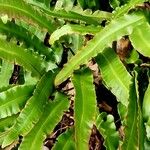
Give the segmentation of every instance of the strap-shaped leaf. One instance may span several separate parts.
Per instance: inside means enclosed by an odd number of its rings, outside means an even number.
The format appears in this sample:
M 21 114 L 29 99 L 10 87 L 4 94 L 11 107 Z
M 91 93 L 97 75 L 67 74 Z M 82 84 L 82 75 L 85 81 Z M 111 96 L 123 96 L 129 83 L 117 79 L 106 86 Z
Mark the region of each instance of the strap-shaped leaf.
M 115 9 L 117 7 L 119 7 L 120 3 L 120 1 L 118 0 L 109 0 L 109 2 L 112 8 Z
M 88 142 L 90 138 L 92 128 L 95 120 L 96 112 L 96 100 L 95 91 L 93 83 L 93 78 L 92 74 L 90 70 L 86 68 L 87 69 L 84 69 L 75 73 L 72 79 L 75 89 L 75 104 L 74 108 L 75 114 L 75 135 L 76 145 L 76 149 L 80 150 L 84 150 L 88 149 Z
M 143 116 L 145 121 L 148 121 L 150 117 L 150 108 L 149 110 L 150 106 L 150 82 L 148 86 L 148 87 L 145 93 L 143 103 Z
M 6 131 L 1 133 L 0 134 L 0 145 L 2 145 L 4 139 L 9 132 L 10 131 Z
M 149 43 L 150 37 L 150 25 L 147 23 L 145 23 L 141 25 L 140 26 L 135 28 L 133 31 L 134 32 L 130 35 L 130 39 L 134 48 L 140 53 L 145 56 L 150 57 L 150 41 Z
M 9 133 L 5 138 L 2 146 L 4 147 L 10 144 L 15 140 L 16 140 L 19 135 L 26 135 L 33 127 L 38 121 L 41 116 L 44 109 L 45 105 L 48 100 L 49 95 L 52 93 L 53 87 L 53 82 L 55 74 L 51 72 L 47 72 L 49 73 L 44 74 L 40 81 L 39 81 L 35 90 L 32 97 L 30 98 L 26 104 L 24 109 L 22 111 L 17 119 L 16 123 L 15 124 L 11 129 Z
M 0 19 L 0 32 L 3 34 L 8 35 L 12 37 L 14 37 L 21 42 L 22 40 L 28 49 L 28 47 L 30 47 L 34 48 L 34 50 L 38 52 L 40 54 L 46 55 L 47 57 L 51 54 L 52 56 L 52 54 L 49 49 L 45 47 L 43 42 L 42 44 L 42 42 L 36 35 L 31 33 L 31 31 L 23 27 L 23 25 L 21 25 L 21 23 L 18 25 L 10 21 L 7 21 L 7 23 L 3 23 L 2 19 L 1 21 Z
M 61 147 L 61 150 L 75 150 L 75 146 L 74 135 L 74 130 L 72 129 L 68 129 L 67 131 L 58 137 L 57 142 L 56 144 L 55 142 L 54 148 L 53 146 L 52 150 L 60 150 Z
M 16 119 L 18 116 L 18 114 L 14 115 L 13 115 L 6 118 L 0 119 L 0 144 L 1 146 L 4 139 L 9 132 L 9 129 L 12 125 L 13 127 L 14 122 L 15 124 Z
M 56 30 L 51 34 L 50 41 L 49 40 L 50 44 L 52 44 L 61 37 L 67 34 L 70 34 L 77 33 L 85 35 L 86 34 L 96 34 L 98 32 L 103 28 L 101 27 L 90 26 L 74 25 L 68 24 L 61 27 L 61 28 Z
M 5 131 L 12 126 L 15 122 L 18 115 L 17 113 L 17 115 L 13 115 L 2 119 L 0 119 L 0 133 Z
M 5 41 L 0 39 L 0 58 L 3 58 L 11 62 L 15 62 L 21 65 L 27 69 L 28 70 L 32 72 L 33 76 L 35 76 L 39 78 L 40 77 L 45 73 L 45 65 L 44 65 L 45 63 L 40 56 L 30 52 L 25 49 L 14 44 L 9 42 L 9 43 Z
M 41 150 L 43 145 L 43 142 L 46 137 L 46 135 L 50 134 L 53 130 L 56 125 L 61 119 L 64 112 L 65 110 L 66 112 L 69 107 L 69 102 L 68 97 L 60 93 L 57 93 L 55 98 L 54 101 L 51 102 L 46 105 L 45 109 L 43 114 L 38 122 L 28 135 L 25 136 L 23 140 L 21 145 L 20 146 L 20 150 L 26 150 L 26 148 L 30 147 L 30 150 Z M 62 150 L 62 147 L 61 148 Z
M 71 10 L 74 4 L 74 1 L 76 0 L 69 0 L 71 1 L 65 0 L 57 0 L 56 5 L 55 3 L 55 8 L 53 9 L 57 10 L 65 8 L 63 9 L 67 10 Z
M 0 0 L 0 12 L 4 14 L 5 13 L 12 17 L 18 18 L 21 19 L 21 18 L 26 19 L 26 21 L 31 23 L 32 21 L 38 24 L 41 28 L 45 28 L 46 29 L 50 32 L 52 32 L 56 29 L 55 28 L 51 22 L 47 20 L 45 16 L 41 15 L 41 13 L 40 13 L 34 9 L 28 4 L 22 0 Z
M 134 27 L 138 26 L 140 24 L 145 21 L 145 17 L 143 15 L 139 15 L 134 14 L 130 15 L 126 15 L 114 20 L 97 34 L 94 38 L 90 41 L 89 42 L 86 47 L 85 47 L 69 60 L 68 62 L 56 77 L 55 81 L 55 85 L 57 85 L 61 83 L 65 80 L 72 74 L 73 70 L 77 69 L 79 66 L 80 65 L 85 63 L 90 59 L 93 57 L 95 57 L 98 53 L 102 52 L 105 47 L 113 41 L 119 39 L 121 36 L 131 34 Z
M 32 95 L 32 94 L 34 87 L 33 85 L 18 85 L 20 86 L 16 86 L 9 89 L 5 91 L 0 93 L 0 118 L 4 118 L 8 116 L 11 116 L 13 114 L 17 114 L 24 106 L 26 102 Z
M 130 86 L 130 90 L 129 103 L 128 107 L 126 120 L 125 133 L 125 138 L 123 142 L 123 144 L 121 148 L 123 150 L 139 149 L 139 147 L 141 147 L 143 143 L 141 144 L 142 141 L 139 140 L 140 136 L 142 136 L 139 132 L 141 129 L 139 125 L 140 122 L 139 118 L 138 103 L 138 99 L 137 86 L 136 88 L 137 84 L 135 80 L 135 77 L 133 77 L 132 80 L 132 84 Z
M 105 145 L 107 150 L 116 150 L 118 148 L 119 142 L 119 134 L 116 130 L 116 125 L 115 127 L 114 119 L 112 115 L 107 115 L 106 113 L 103 113 L 99 114 L 96 121 L 96 125 L 100 133 L 104 138 L 104 145 Z M 104 119 L 108 118 L 107 119 L 107 120 Z
M 110 88 L 112 93 L 117 97 L 118 101 L 122 103 L 122 104 L 126 106 L 128 105 L 129 91 L 129 87 L 131 79 L 131 77 L 129 73 L 127 71 L 125 67 L 121 62 L 115 53 L 113 49 L 109 48 L 106 49 L 96 57 L 96 62 L 97 62 L 101 72 L 102 76 L 103 79 L 106 85 Z
M 128 2 L 124 5 L 120 7 L 117 7 L 115 11 L 113 13 L 113 18 L 117 18 L 120 17 L 125 14 L 129 12 L 128 11 L 132 8 L 133 8 L 138 4 L 145 2 L 145 0 L 128 0 L 130 1 L 126 1 Z
M 148 139 L 149 142 L 150 140 L 150 108 L 149 110 L 150 106 L 150 82 L 148 86 L 148 87 L 145 93 L 143 103 L 143 108 L 142 106 L 144 121 L 145 121 L 146 135 Z
M 80 7 L 71 8 L 73 9 L 67 11 L 64 9 L 57 10 L 51 11 L 41 3 L 36 2 L 32 0 L 29 0 L 28 3 L 33 5 L 41 9 L 42 10 L 48 15 L 52 17 L 56 17 L 59 18 L 75 20 L 83 21 L 89 24 L 99 25 L 102 20 L 107 19 L 111 19 L 112 15 L 111 13 L 103 11 L 96 11 L 93 13 L 92 14 L 92 10 L 87 10 L 83 11 Z
M 1 88 L 4 86 L 8 86 L 9 85 L 9 81 L 12 75 L 13 70 L 14 66 L 15 65 L 10 63 L 10 62 L 3 60 L 2 59 L 2 63 L 0 75 L 0 84 L 1 82 L 0 87 Z

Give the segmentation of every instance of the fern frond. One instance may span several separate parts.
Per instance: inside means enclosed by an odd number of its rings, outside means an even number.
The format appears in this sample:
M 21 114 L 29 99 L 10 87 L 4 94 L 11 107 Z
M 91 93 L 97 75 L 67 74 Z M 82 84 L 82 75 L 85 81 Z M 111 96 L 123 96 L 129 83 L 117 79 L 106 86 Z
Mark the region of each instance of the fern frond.
M 118 0 L 109 0 L 109 2 L 112 8 L 114 9 L 120 6 L 120 1 Z
M 0 0 L 0 13 L 5 14 L 3 13 L 10 15 L 8 16 L 20 19 L 26 19 L 27 22 L 30 23 L 34 22 L 38 24 L 42 29 L 44 28 L 48 30 L 50 33 L 54 31 L 55 29 L 54 24 L 53 26 L 52 22 L 48 21 L 46 17 L 42 15 L 32 7 L 24 1 L 22 0 Z
M 40 77 L 45 73 L 46 68 L 45 64 L 46 64 L 44 60 L 39 56 L 29 51 L 25 50 L 25 49 L 14 44 L 9 42 L 9 43 L 5 41 L 0 39 L 0 58 L 6 59 L 7 60 L 13 63 L 14 63 L 14 62 L 19 64 L 26 68 L 28 70 L 32 72 L 33 76 L 35 76 L 39 78 Z
M 2 119 L 0 119 L 0 134 L 5 131 L 9 129 L 15 122 L 17 117 L 18 117 L 18 114 L 15 114 L 17 115 L 13 115 Z
M 53 150 L 60 150 L 60 148 L 61 146 L 61 149 L 68 150 L 75 150 L 75 146 L 74 135 L 74 130 L 73 129 L 69 129 L 64 133 L 62 134 L 58 137 L 57 142 L 52 149 Z
M 53 83 L 55 74 L 49 71 L 50 72 L 48 72 L 42 76 L 41 80 L 38 83 L 32 97 L 29 99 L 24 108 L 17 119 L 16 123 L 14 125 L 11 129 L 8 135 L 6 136 L 2 145 L 2 147 L 4 147 L 12 143 L 13 141 L 17 139 L 19 135 L 25 135 L 29 133 L 30 131 L 39 120 L 39 119 L 41 116 L 45 106 L 48 101 L 48 97 L 49 97 L 53 90 Z
M 51 102 L 47 104 L 43 113 L 43 114 L 36 125 L 34 127 L 24 138 L 20 146 L 20 150 L 26 150 L 26 148 L 30 147 L 30 150 L 41 150 L 42 148 L 43 142 L 46 137 L 46 135 L 50 134 L 53 130 L 56 125 L 60 121 L 62 116 L 65 110 L 66 112 L 69 107 L 69 102 L 68 97 L 60 93 L 57 93 L 55 99 Z
M 116 127 L 114 121 L 114 117 L 111 115 L 107 115 L 107 114 L 103 112 L 104 113 L 99 114 L 96 121 L 96 126 L 100 133 L 104 138 L 105 139 L 104 144 L 105 145 L 107 150 L 116 150 L 118 148 L 119 142 L 119 134 L 117 130 L 116 132 Z
M 136 88 L 137 84 L 135 79 L 135 75 L 132 79 L 132 82 L 130 86 L 130 90 L 129 103 L 127 113 L 126 119 L 125 132 L 125 137 L 123 143 L 121 147 L 122 150 L 127 150 L 136 149 L 143 146 L 143 148 L 140 149 L 144 149 L 144 144 L 143 143 L 145 142 L 143 142 L 138 139 L 141 138 L 142 135 L 140 134 L 139 133 L 140 130 L 144 130 L 141 128 L 140 127 L 142 126 L 139 126 L 140 122 L 141 121 L 139 117 L 138 102 L 139 101 L 138 99 L 137 86 Z M 142 146 L 141 143 L 141 142 L 142 142 Z
M 52 55 L 52 53 L 44 44 L 35 34 L 37 34 L 33 31 L 35 33 L 31 33 L 30 28 L 29 30 L 23 27 L 21 23 L 18 25 L 8 20 L 7 23 L 3 23 L 2 19 L 1 21 L 0 19 L 0 32 L 5 35 L 9 35 L 11 38 L 14 37 L 21 42 L 23 41 L 27 48 L 29 47 L 30 49 L 31 47 L 35 50 L 33 51 L 37 51 L 40 54 L 44 55 L 48 58 L 50 58 L 50 55 Z M 52 59 L 52 56 L 51 57 Z
M 123 64 L 122 63 L 117 56 L 117 54 L 115 54 L 114 50 L 110 48 L 106 48 L 105 50 L 96 57 L 96 62 L 97 62 L 101 72 L 102 77 L 105 83 L 111 91 L 117 98 L 117 100 L 127 107 L 128 105 L 129 91 L 129 87 L 131 79 L 131 77 L 130 75 Z M 111 79 L 110 77 L 111 75 Z
M 4 139 L 9 132 L 9 130 L 1 133 L 0 134 L 0 145 L 2 145 Z
M 1 88 L 4 86 L 8 86 L 9 85 L 9 81 L 12 75 L 13 70 L 14 66 L 14 65 L 7 61 L 3 60 L 2 59 L 2 64 L 0 74 L 0 84 L 1 82 L 0 87 Z
M 150 111 L 149 107 L 150 101 L 150 82 L 148 86 L 148 87 L 145 93 L 143 103 L 143 116 L 145 121 L 148 122 L 146 121 L 150 120 L 149 118 L 150 116 Z
M 117 7 L 115 11 L 114 10 L 112 18 L 116 18 L 120 17 L 125 14 L 127 14 L 130 9 L 135 7 L 137 4 L 140 4 L 146 1 L 144 0 L 131 0 L 124 5 L 120 7 Z
M 53 9 L 58 10 L 63 9 L 67 10 L 71 10 L 73 8 L 74 2 L 76 0 L 69 0 L 71 1 L 65 0 L 57 0 L 56 5 L 55 3 L 55 8 Z
M 50 41 L 49 40 L 50 44 L 52 44 L 61 37 L 67 34 L 71 34 L 76 33 L 84 35 L 89 34 L 95 34 L 101 30 L 102 28 L 103 27 L 94 26 L 90 26 L 74 25 L 68 24 L 61 27 L 61 28 L 56 30 L 51 34 Z
M 88 142 L 90 138 L 91 132 L 91 130 L 93 127 L 94 122 L 96 118 L 96 97 L 94 88 L 93 83 L 93 78 L 92 74 L 90 70 L 86 68 L 78 72 L 74 73 L 72 80 L 73 83 L 75 88 L 75 104 L 74 108 L 75 114 L 75 137 L 76 149 L 81 150 L 88 149 Z
M 111 13 L 103 11 L 95 11 L 93 14 L 91 10 L 87 10 L 83 11 L 81 8 L 77 7 L 73 7 L 72 10 L 68 10 L 68 11 L 64 9 L 57 10 L 51 11 L 41 3 L 36 2 L 32 0 L 30 0 L 29 3 L 29 4 L 33 4 L 32 5 L 37 7 L 44 11 L 45 13 L 51 17 L 55 17 L 59 18 L 75 20 L 80 21 L 87 22 L 85 23 L 90 24 L 99 25 L 101 21 L 106 19 L 107 20 L 111 19 L 112 15 Z
M 0 118 L 4 118 L 8 116 L 11 116 L 12 114 L 16 114 L 21 111 L 21 110 L 24 106 L 26 102 L 29 98 L 30 97 L 32 96 L 32 91 L 33 93 L 34 86 L 30 85 L 31 86 L 21 85 L 17 86 L 15 86 L 5 91 L 0 93 Z
M 129 36 L 132 44 L 133 46 L 138 52 L 147 57 L 150 57 L 150 41 L 149 43 L 150 37 L 150 25 L 147 23 L 145 23 L 141 25 L 140 26 L 135 28 L 133 31 L 133 33 Z
M 61 83 L 68 78 L 72 74 L 73 70 L 77 69 L 79 66 L 80 65 L 85 63 L 90 59 L 93 57 L 95 57 L 98 53 L 102 52 L 104 48 L 108 46 L 108 44 L 110 44 L 115 40 L 119 39 L 121 36 L 126 35 L 130 35 L 132 32 L 133 28 L 141 24 L 145 21 L 145 19 L 144 15 L 141 15 L 134 14 L 130 15 L 126 15 L 114 20 L 97 34 L 96 35 L 93 39 L 89 41 L 86 47 L 85 47 L 69 60 L 68 62 L 56 77 L 55 81 L 55 85 L 57 85 Z

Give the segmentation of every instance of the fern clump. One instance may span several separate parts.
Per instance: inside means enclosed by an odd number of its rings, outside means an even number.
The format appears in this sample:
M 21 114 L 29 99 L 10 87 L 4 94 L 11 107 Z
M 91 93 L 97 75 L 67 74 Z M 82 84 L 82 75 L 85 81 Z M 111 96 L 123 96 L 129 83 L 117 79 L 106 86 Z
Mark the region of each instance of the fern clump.
M 117 0 L 100 1 L 94 0 L 89 1 L 83 0 L 59 0 L 55 1 L 51 0 L 0 0 L 0 83 L 0 148 L 27 150 L 41 150 L 45 146 L 51 149 L 77 150 L 100 149 L 116 150 L 117 149 L 127 150 L 136 149 L 150 149 L 150 135 L 149 133 L 150 125 L 149 121 L 150 97 L 149 89 L 150 85 L 150 46 L 149 42 L 150 36 L 149 14 L 150 2 L 143 0 L 127 0 L 129 1 Z

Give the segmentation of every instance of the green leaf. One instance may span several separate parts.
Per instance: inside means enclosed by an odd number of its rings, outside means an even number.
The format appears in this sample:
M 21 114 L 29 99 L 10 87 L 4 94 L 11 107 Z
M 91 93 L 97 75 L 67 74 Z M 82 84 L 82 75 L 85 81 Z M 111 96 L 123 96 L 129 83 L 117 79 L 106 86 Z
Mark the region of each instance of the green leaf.
M 120 1 L 118 0 L 109 0 L 109 2 L 112 8 L 115 9 L 117 7 L 119 7 L 120 3 Z
M 145 122 L 146 134 L 148 141 L 150 141 L 150 108 L 149 110 L 150 106 L 150 82 L 148 86 L 148 87 L 145 93 L 144 97 L 142 111 L 143 109 L 143 117 Z
M 55 5 L 55 10 L 63 9 L 64 8 L 66 10 L 71 10 L 73 6 L 75 0 L 68 0 L 70 1 L 66 0 L 57 0 L 56 4 Z
M 125 132 L 125 138 L 121 147 L 122 150 L 140 149 L 143 149 L 144 147 L 144 129 L 142 119 L 142 114 L 140 108 L 141 106 L 139 104 L 139 98 L 137 88 L 136 78 L 134 77 L 133 77 L 131 86 L 130 87 L 130 92 L 129 103 L 127 113 L 126 119 Z
M 29 133 L 29 132 L 39 120 L 39 119 L 41 116 L 45 106 L 48 100 L 49 95 L 52 93 L 53 89 L 53 82 L 55 74 L 51 72 L 47 72 L 49 73 L 44 74 L 40 81 L 39 81 L 35 90 L 32 97 L 29 99 L 24 108 L 21 112 L 18 118 L 17 119 L 16 123 L 14 125 L 11 129 L 8 135 L 5 138 L 2 147 L 4 147 L 10 144 L 15 140 L 16 140 L 19 135 L 23 135 L 23 136 Z
M 24 19 L 28 22 L 32 23 L 33 22 L 37 23 L 42 29 L 44 28 L 48 30 L 50 33 L 54 31 L 55 29 L 54 25 L 49 21 L 47 20 L 45 16 L 44 16 L 40 13 L 31 7 L 32 6 L 28 4 L 22 0 L 0 0 L 0 13 L 5 13 L 9 15 L 10 17 L 14 17 L 20 19 Z
M 141 25 L 140 26 L 135 28 L 133 31 L 134 32 L 130 35 L 130 39 L 133 46 L 138 52 L 145 56 L 150 57 L 150 41 L 149 43 L 150 35 L 150 25 L 147 23 L 145 23 Z
M 60 93 L 57 93 L 55 98 L 54 101 L 51 102 L 47 104 L 43 113 L 43 114 L 36 125 L 34 127 L 24 138 L 20 147 L 20 150 L 26 150 L 29 146 L 30 148 L 30 150 L 41 150 L 43 145 L 43 142 L 46 137 L 46 135 L 50 134 L 53 130 L 56 125 L 61 119 L 64 112 L 65 110 L 66 112 L 69 107 L 69 102 L 68 97 Z
M 0 135 L 2 131 L 3 133 L 5 131 L 12 126 L 15 122 L 18 115 L 14 115 L 1 119 L 0 120 Z
M 57 142 L 56 144 L 55 142 L 54 148 L 53 146 L 52 150 L 60 150 L 61 147 L 61 150 L 75 150 L 74 134 L 74 133 L 73 129 L 69 129 L 64 133 L 63 133 L 58 137 Z
M 45 64 L 46 64 L 44 60 L 42 60 L 42 58 L 38 55 L 36 55 L 36 54 L 26 50 L 27 49 L 23 49 L 23 48 L 18 46 L 14 44 L 9 42 L 9 43 L 5 41 L 0 39 L 0 57 L 5 59 L 9 61 L 17 63 L 23 66 L 28 70 L 32 72 L 33 76 L 35 76 L 39 78 L 40 77 L 45 73 L 45 67 L 46 69 Z
M 128 2 L 124 5 L 120 7 L 117 7 L 115 11 L 113 13 L 113 17 L 111 18 L 117 18 L 122 16 L 123 15 L 128 13 L 130 9 L 134 8 L 137 4 L 140 4 L 146 1 L 144 0 L 129 0 L 129 2 Z
M 18 118 L 18 113 L 17 115 L 13 115 L 6 118 L 0 119 L 0 144 L 1 146 L 4 139 L 9 132 L 9 129 L 12 125 L 13 127 L 14 122 L 15 123 L 17 116 Z
M 49 57 L 50 53 L 52 56 L 52 52 L 50 52 L 50 50 L 44 46 L 44 44 L 36 35 L 35 36 L 36 32 L 35 30 L 33 34 L 30 30 L 30 28 L 28 29 L 26 29 L 21 23 L 18 25 L 14 23 L 11 21 L 7 21 L 7 23 L 3 23 L 2 19 L 1 21 L 0 19 L 0 31 L 1 33 L 11 37 L 11 38 L 14 37 L 21 42 L 23 41 L 27 48 L 30 47 L 34 48 L 34 51 L 36 51 L 40 54 L 46 55 L 46 57 Z
M 150 82 L 148 86 L 148 87 L 145 93 L 143 103 L 143 116 L 145 121 L 148 121 L 150 117 L 150 108 L 149 110 L 150 106 Z
M 139 15 L 133 14 L 131 15 L 126 15 L 114 20 L 97 34 L 96 35 L 92 40 L 88 42 L 87 46 L 85 47 L 69 60 L 68 62 L 56 77 L 55 81 L 55 85 L 57 85 L 61 83 L 67 79 L 72 74 L 73 70 L 77 69 L 79 66 L 80 65 L 85 63 L 90 59 L 93 57 L 95 57 L 98 53 L 102 52 L 105 47 L 107 47 L 107 45 L 111 43 L 115 40 L 119 39 L 121 36 L 131 34 L 134 27 L 138 26 L 140 24 L 145 21 L 145 17 L 143 15 Z
M 3 60 L 2 59 L 2 64 L 0 74 L 0 84 L 1 82 L 0 87 L 1 88 L 4 86 L 8 86 L 9 85 L 9 81 L 12 75 L 13 70 L 14 66 L 15 65 L 10 63 L 10 62 Z
M 107 86 L 111 91 L 117 98 L 117 100 L 127 107 L 128 103 L 129 93 L 129 87 L 131 79 L 131 77 L 127 70 L 118 57 L 117 54 L 115 54 L 114 50 L 110 48 L 106 48 L 105 50 L 96 57 L 96 62 L 97 62 L 101 72 L 102 77 L 104 81 Z
M 75 118 L 75 135 L 76 145 L 76 149 L 80 150 L 84 150 L 88 149 L 88 142 L 90 138 L 92 128 L 95 120 L 96 110 L 96 100 L 95 89 L 93 83 L 93 78 L 92 74 L 90 70 L 86 68 L 75 73 L 72 79 L 75 89 L 75 104 L 74 108 Z
M 114 119 L 112 115 L 107 115 L 106 113 L 102 113 L 98 115 L 96 122 L 96 126 L 98 129 L 100 133 L 104 138 L 105 142 L 104 140 L 104 145 L 105 145 L 107 150 L 116 150 L 118 148 L 119 142 L 119 134 L 116 130 L 116 125 L 115 127 Z
M 103 28 L 101 27 L 94 26 L 90 26 L 74 25 L 68 24 L 61 27 L 61 28 L 56 30 L 51 34 L 50 41 L 49 40 L 50 44 L 52 44 L 61 37 L 67 34 L 71 34 L 76 33 L 84 35 L 89 34 L 95 34 L 101 30 Z
M 67 10 L 63 9 L 51 11 L 41 3 L 38 3 L 32 0 L 30 0 L 28 3 L 39 8 L 45 12 L 45 13 L 51 17 L 54 17 L 66 19 L 80 21 L 85 22 L 89 24 L 100 25 L 100 22 L 103 20 L 107 20 L 111 19 L 112 15 L 111 13 L 103 11 L 99 11 L 99 10 L 94 12 L 93 14 L 91 9 L 90 11 L 89 9 L 84 11 L 79 7 L 74 7 L 70 10 Z
M 0 134 L 0 145 L 2 145 L 4 139 L 9 132 L 10 131 L 6 131 L 1 133 Z
M 15 86 L 5 91 L 0 93 L 0 118 L 4 118 L 8 116 L 11 116 L 13 114 L 17 114 L 24 106 L 26 102 L 32 95 L 32 94 L 34 87 L 33 85 L 18 85 L 20 86 Z
M 126 63 L 130 64 L 131 63 L 136 63 L 136 60 L 137 62 L 139 58 L 139 54 L 134 48 L 130 53 L 129 55 L 130 56 L 125 59 Z
M 78 5 L 79 3 L 81 7 L 84 8 L 85 8 L 86 4 L 86 1 L 84 0 L 76 0 L 78 1 Z

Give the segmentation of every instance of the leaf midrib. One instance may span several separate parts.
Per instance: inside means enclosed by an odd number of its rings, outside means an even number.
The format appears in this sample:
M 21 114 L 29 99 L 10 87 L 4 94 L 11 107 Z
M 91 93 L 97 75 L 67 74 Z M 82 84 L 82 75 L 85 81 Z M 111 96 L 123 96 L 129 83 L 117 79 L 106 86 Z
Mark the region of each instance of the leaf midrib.
M 59 108 L 63 102 L 62 100 L 55 108 L 56 109 L 51 111 L 53 112 L 51 112 L 50 117 L 49 115 L 46 119 L 42 124 L 38 130 L 36 130 L 36 132 L 37 134 L 36 133 L 37 136 L 34 136 L 34 140 L 32 141 L 32 145 L 30 148 L 32 149 L 32 146 L 34 147 L 37 139 L 38 139 L 39 136 L 38 135 L 41 135 L 37 133 L 39 133 L 42 132 L 40 133 L 44 133 L 43 130 L 43 126 L 45 126 L 45 122 L 46 124 L 47 120 L 50 120 L 48 119 L 52 117 L 51 116 L 56 116 L 51 114 L 53 113 L 54 114 L 58 107 Z M 45 134 L 46 134 L 47 133 L 45 133 Z
M 47 28 L 45 29 L 47 29 L 52 33 L 54 31 L 54 27 L 49 28 L 49 25 L 45 24 L 43 20 L 43 22 L 33 15 L 31 14 L 33 13 L 30 13 L 27 11 L 18 7 L 13 6 L 15 5 L 12 6 L 8 4 L 0 4 L 0 6 L 5 7 L 6 7 L 18 10 L 21 12 L 23 12 L 38 22 L 45 27 Z M 40 17 L 41 17 L 41 16 L 40 15 Z M 52 24 L 51 25 L 52 27 Z
M 14 55 L 21 60 L 24 64 L 28 64 L 27 66 L 30 66 L 32 69 L 30 70 L 34 70 L 34 71 L 38 77 L 41 77 L 42 75 L 38 69 L 29 61 L 29 59 L 24 60 L 23 58 L 25 57 L 19 57 L 22 56 L 17 53 L 9 50 L 10 51 L 6 51 L 3 47 L 0 47 L 0 51 L 4 52 L 4 53 L 9 55 L 14 56 Z M 1 56 L 0 55 L 0 57 L 1 57 Z M 15 58 L 14 57 L 14 59 L 15 59 Z M 18 61 L 18 60 L 17 59 L 17 61 Z M 27 63 L 27 62 L 28 62 L 29 63 Z M 27 67 L 27 69 L 28 69 L 28 68 Z M 26 66 L 25 66 L 25 67 L 26 67 Z

